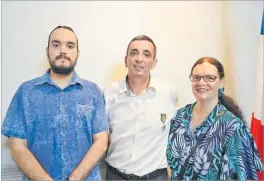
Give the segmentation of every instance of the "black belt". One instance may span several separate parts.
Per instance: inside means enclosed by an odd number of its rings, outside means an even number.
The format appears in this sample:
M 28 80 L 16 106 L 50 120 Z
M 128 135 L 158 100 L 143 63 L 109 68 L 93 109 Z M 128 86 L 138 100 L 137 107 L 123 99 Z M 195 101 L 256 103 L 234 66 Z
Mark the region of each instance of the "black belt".
M 166 168 L 158 169 L 152 172 L 142 176 L 139 176 L 131 174 L 126 174 L 113 167 L 108 164 L 107 163 L 107 167 L 114 173 L 121 177 L 125 180 L 151 180 L 151 179 L 156 177 L 159 176 L 159 175 L 167 170 Z

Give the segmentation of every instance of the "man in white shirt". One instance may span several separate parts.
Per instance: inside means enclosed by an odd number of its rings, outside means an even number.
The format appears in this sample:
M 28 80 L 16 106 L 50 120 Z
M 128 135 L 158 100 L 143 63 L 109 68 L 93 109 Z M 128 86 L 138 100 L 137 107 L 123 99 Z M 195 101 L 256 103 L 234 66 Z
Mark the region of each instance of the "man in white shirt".
M 110 126 L 109 135 L 109 146 L 106 159 L 107 164 L 106 179 L 109 180 L 167 180 L 167 168 L 166 151 L 170 124 L 170 120 L 175 113 L 177 100 L 176 89 L 172 84 L 156 79 L 150 75 L 150 70 L 155 68 L 157 63 L 156 54 L 156 47 L 152 39 L 144 35 L 140 35 L 132 39 L 128 46 L 125 59 L 125 65 L 128 69 L 128 73 L 125 79 L 114 83 L 104 91 Z

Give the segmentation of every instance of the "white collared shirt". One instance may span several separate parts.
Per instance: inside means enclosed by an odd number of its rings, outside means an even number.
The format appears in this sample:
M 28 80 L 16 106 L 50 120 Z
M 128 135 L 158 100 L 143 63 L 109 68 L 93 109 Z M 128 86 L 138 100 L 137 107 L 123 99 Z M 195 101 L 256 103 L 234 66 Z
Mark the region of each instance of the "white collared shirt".
M 104 92 L 108 114 L 111 132 L 110 137 L 111 142 L 108 149 L 106 160 L 108 164 L 127 174 L 132 174 L 140 176 L 147 174 L 157 169 L 163 168 L 167 167 L 166 151 L 169 131 L 170 121 L 176 112 L 176 108 L 177 98 L 176 89 L 173 85 L 163 81 L 155 79 L 151 77 L 149 88 L 145 92 L 138 96 L 129 91 L 127 87 L 126 80 L 122 80 L 114 83 L 108 88 Z M 162 124 L 161 117 L 161 113 L 166 114 L 166 120 Z M 164 123 L 166 129 L 162 130 L 162 128 Z

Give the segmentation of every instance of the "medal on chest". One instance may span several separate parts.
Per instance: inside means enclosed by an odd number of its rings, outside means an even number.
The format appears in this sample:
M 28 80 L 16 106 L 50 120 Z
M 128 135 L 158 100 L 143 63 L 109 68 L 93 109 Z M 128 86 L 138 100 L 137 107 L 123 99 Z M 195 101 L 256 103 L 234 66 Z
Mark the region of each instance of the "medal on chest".
M 166 113 L 161 113 L 161 117 L 160 118 L 162 123 L 161 128 L 161 129 L 163 132 L 166 128 L 166 126 L 165 122 L 167 118 Z

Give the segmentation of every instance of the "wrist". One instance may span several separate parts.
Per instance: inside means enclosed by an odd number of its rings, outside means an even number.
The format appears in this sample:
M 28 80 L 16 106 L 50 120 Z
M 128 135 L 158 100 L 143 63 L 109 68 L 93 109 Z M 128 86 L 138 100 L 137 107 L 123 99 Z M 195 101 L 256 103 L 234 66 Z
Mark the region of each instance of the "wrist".
M 74 170 L 70 176 L 69 175 L 68 180 L 81 180 L 81 176 L 79 172 L 76 170 Z

